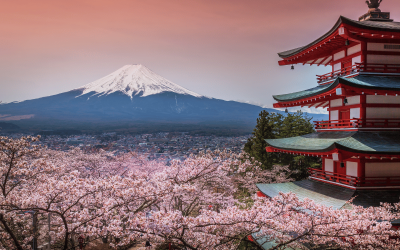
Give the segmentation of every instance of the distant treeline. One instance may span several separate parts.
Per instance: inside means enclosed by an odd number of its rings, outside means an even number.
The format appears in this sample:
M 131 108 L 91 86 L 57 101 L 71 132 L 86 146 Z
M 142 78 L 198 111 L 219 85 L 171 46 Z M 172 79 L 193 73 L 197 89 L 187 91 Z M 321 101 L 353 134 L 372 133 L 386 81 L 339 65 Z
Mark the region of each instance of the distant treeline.
M 41 135 L 78 135 L 82 134 L 82 131 L 78 130 L 68 129 L 64 129 L 66 130 L 44 130 L 39 132 L 38 134 Z
M 210 135 L 221 136 L 238 136 L 251 134 L 256 124 L 256 120 L 248 122 L 228 121 L 217 122 L 213 121 L 194 122 L 166 121 L 138 121 L 134 122 L 130 121 L 95 121 L 83 123 L 65 120 L 39 120 L 33 121 L 25 120 L 17 121 L 17 124 L 21 127 L 20 131 L 44 135 L 63 135 L 61 136 L 87 134 L 98 135 L 103 133 L 116 132 L 119 134 L 139 134 L 165 132 L 186 132 L 191 135 L 197 135 L 206 136 Z

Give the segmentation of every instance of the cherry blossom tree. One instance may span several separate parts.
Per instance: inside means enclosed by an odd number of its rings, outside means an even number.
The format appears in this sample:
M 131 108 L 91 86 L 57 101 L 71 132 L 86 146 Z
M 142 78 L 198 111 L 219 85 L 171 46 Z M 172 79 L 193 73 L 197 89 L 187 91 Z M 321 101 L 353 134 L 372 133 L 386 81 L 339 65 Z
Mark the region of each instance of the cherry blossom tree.
M 5 249 L 30 249 L 29 243 L 34 239 L 45 238 L 47 235 L 40 235 L 40 230 L 32 229 L 32 215 L 39 218 L 50 215 L 52 219 L 52 248 L 67 249 L 75 244 L 73 236 L 77 235 L 83 232 L 89 236 L 97 236 L 102 235 L 104 216 L 111 211 L 116 204 L 114 203 L 115 183 L 120 180 L 120 174 L 124 166 L 116 162 L 121 160 L 109 153 L 102 151 L 95 154 L 86 154 L 76 148 L 66 152 L 48 150 L 34 144 L 39 138 L 28 137 L 16 140 L 0 137 L 0 228 L 1 238 L 0 242 Z
M 348 204 L 352 209 L 337 210 L 319 205 L 310 200 L 300 200 L 293 194 L 282 194 L 272 199 L 253 197 L 254 204 L 245 204 L 235 197 L 238 187 L 245 182 L 250 190 L 254 184 L 260 181 L 268 183 L 279 181 L 287 181 L 287 168 L 277 167 L 269 173 L 264 173 L 245 155 L 232 155 L 225 152 L 203 155 L 188 159 L 183 162 L 175 161 L 172 165 L 156 175 L 157 183 L 164 183 L 163 188 L 167 188 L 167 192 L 157 194 L 159 198 L 150 208 L 151 217 L 143 215 L 131 218 L 125 224 L 124 231 L 117 232 L 119 236 L 127 233 L 123 238 L 132 240 L 138 238 L 138 233 L 142 233 L 144 239 L 151 239 L 154 245 L 168 242 L 180 248 L 195 249 L 236 249 L 242 241 L 247 241 L 249 234 L 261 242 L 274 242 L 271 249 L 300 248 L 316 248 L 365 249 L 369 248 L 399 249 L 399 241 L 389 239 L 398 235 L 397 231 L 392 231 L 390 221 L 398 218 L 397 207 L 386 204 L 382 207 L 366 209 Z M 249 178 L 249 169 L 260 177 Z
M 0 137 L 0 249 L 29 249 L 33 239 L 46 240 L 47 233 L 42 226 L 35 230 L 32 226 L 32 212 L 41 219 L 51 214 L 51 249 L 70 249 L 77 245 L 76 237 L 81 234 L 92 240 L 106 237 L 111 239 L 111 246 L 118 247 L 149 241 L 154 245 L 171 244 L 178 248 L 195 249 L 237 249 L 242 242 L 251 239 L 270 243 L 271 249 L 300 248 L 380 249 L 399 249 L 398 232 L 391 230 L 390 221 L 398 218 L 398 204 L 393 205 L 385 204 L 377 208 L 363 208 L 347 204 L 351 209 L 336 210 L 316 204 L 308 199 L 300 200 L 293 194 L 281 194 L 273 198 L 262 198 L 252 195 L 256 190 L 255 183 L 268 183 L 289 181 L 287 168 L 276 166 L 273 170 L 263 171 L 258 163 L 245 154 L 232 154 L 228 152 L 211 152 L 190 157 L 183 161 L 173 161 L 167 164 L 161 161 L 150 161 L 143 155 L 99 151 L 95 153 L 86 153 L 75 147 L 66 152 L 49 150 L 36 145 L 37 138 L 32 137 L 16 139 Z

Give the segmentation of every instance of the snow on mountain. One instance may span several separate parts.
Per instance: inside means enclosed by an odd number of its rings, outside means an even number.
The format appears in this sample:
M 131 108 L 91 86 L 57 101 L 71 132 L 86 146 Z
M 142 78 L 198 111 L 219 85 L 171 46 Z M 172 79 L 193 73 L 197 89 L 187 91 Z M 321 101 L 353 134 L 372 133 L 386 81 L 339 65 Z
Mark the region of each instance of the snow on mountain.
M 138 64 L 140 65 L 126 65 L 112 73 L 100 79 L 76 89 L 74 90 L 81 90 L 83 95 L 94 91 L 96 96 L 108 95 L 115 92 L 121 92 L 129 97 L 138 96 L 143 97 L 158 94 L 164 92 L 172 92 L 180 94 L 189 95 L 196 97 L 203 97 L 203 96 L 188 90 L 176 84 L 169 81 L 153 72 L 145 66 Z

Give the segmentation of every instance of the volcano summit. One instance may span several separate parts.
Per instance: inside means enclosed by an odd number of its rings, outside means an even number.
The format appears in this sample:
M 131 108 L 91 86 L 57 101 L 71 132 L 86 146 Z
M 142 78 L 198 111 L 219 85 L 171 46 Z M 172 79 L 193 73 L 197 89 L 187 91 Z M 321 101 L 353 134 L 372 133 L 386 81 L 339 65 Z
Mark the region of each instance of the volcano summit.
M 81 90 L 83 95 L 90 93 L 96 93 L 92 96 L 97 96 L 108 95 L 117 92 L 122 93 L 132 98 L 135 96 L 142 97 L 168 92 L 185 95 L 190 95 L 196 97 L 204 97 L 200 95 L 190 91 L 156 74 L 146 67 L 142 65 L 125 65 L 125 66 L 110 74 L 98 80 L 88 84 L 75 90 Z

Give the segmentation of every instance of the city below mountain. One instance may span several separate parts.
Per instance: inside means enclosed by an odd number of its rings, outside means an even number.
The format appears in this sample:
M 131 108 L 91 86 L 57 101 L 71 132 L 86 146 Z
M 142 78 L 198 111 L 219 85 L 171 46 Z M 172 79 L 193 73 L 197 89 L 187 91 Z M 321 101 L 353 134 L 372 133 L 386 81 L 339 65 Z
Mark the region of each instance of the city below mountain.
M 127 65 L 98 80 L 71 91 L 55 95 L 26 101 L 0 104 L 0 121 L 9 121 L 25 129 L 39 130 L 48 129 L 73 129 L 96 130 L 125 129 L 142 128 L 141 133 L 147 129 L 160 130 L 172 129 L 184 129 L 189 126 L 195 127 L 208 126 L 233 128 L 238 127 L 249 129 L 254 127 L 258 115 L 263 108 L 259 106 L 233 101 L 227 101 L 206 97 L 188 90 L 161 77 L 142 65 Z M 265 109 L 271 112 L 281 112 L 274 109 Z

